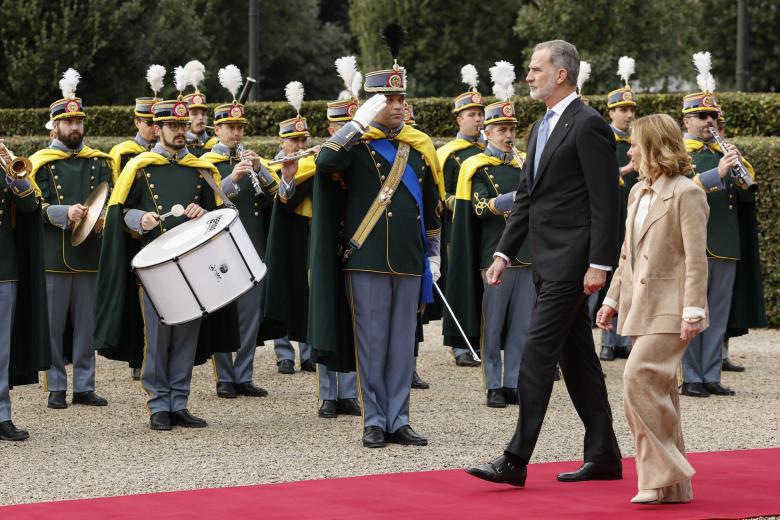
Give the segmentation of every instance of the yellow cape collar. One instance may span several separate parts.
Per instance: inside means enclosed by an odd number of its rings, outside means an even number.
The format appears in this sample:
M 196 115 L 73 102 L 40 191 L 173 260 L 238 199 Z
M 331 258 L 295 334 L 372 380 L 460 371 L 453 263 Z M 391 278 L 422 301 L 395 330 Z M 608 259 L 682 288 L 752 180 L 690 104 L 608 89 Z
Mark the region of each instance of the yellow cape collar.
M 470 201 L 472 196 L 471 190 L 472 184 L 472 178 L 478 169 L 485 166 L 495 166 L 503 163 L 499 158 L 480 153 L 473 156 L 465 160 L 461 166 L 458 181 L 456 192 L 456 199 Z M 508 165 L 519 169 L 522 166 L 517 157 L 513 157 L 512 161 Z

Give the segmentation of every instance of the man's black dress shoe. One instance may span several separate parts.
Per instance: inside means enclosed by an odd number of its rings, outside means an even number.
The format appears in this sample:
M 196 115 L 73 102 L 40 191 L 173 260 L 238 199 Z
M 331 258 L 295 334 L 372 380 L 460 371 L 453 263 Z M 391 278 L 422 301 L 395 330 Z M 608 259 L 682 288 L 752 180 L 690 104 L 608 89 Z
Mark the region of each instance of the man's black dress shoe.
M 745 367 L 741 365 L 732 362 L 728 357 L 723 359 L 722 366 L 722 371 L 739 372 L 745 372 Z
M 723 396 L 731 396 L 735 395 L 735 391 L 723 385 L 719 382 L 713 382 L 711 383 L 704 383 L 703 385 L 705 389 L 709 394 Z
M 295 374 L 294 363 L 292 360 L 287 359 L 283 359 L 277 363 L 278 367 L 278 372 L 282 374 Z
M 301 371 L 308 372 L 316 372 L 316 367 L 314 363 L 310 360 L 306 360 L 301 362 Z
M 88 391 L 84 392 L 73 392 L 72 403 L 77 404 L 89 406 L 105 406 L 109 403 L 106 399 L 100 396 L 93 391 Z
M 505 397 L 503 389 L 499 388 L 500 389 L 491 389 L 487 390 L 487 406 L 494 408 L 505 408 L 507 405 L 506 397 Z
M 264 389 L 255 385 L 251 382 L 247 382 L 243 383 L 239 383 L 235 385 L 236 393 L 239 395 L 254 397 L 264 397 L 268 396 L 268 392 Z
M 335 400 L 324 400 L 321 405 L 318 412 L 319 417 L 326 418 L 337 418 L 337 408 Z
M 427 389 L 431 387 L 428 383 L 421 379 L 417 371 L 414 371 L 411 386 L 411 388 L 420 389 Z
M 516 388 L 510 388 L 504 387 L 503 390 L 505 398 L 506 404 L 511 405 L 519 405 L 519 390 Z
M 705 388 L 704 384 L 700 383 L 683 383 L 681 387 L 681 395 L 691 396 L 692 397 L 709 397 L 709 392 Z
M 11 441 L 23 441 L 30 437 L 27 431 L 19 429 L 13 424 L 11 420 L 7 420 L 9 421 L 0 422 L 0 440 Z
M 471 475 L 484 480 L 496 483 L 504 483 L 519 487 L 524 487 L 527 474 L 527 467 L 524 465 L 515 464 L 509 461 L 505 455 L 501 456 L 490 462 L 485 465 L 467 468 L 465 471 Z
M 64 409 L 68 407 L 66 400 L 65 391 L 53 391 L 49 393 L 48 402 L 47 407 L 53 409 Z
M 361 416 L 362 414 L 360 405 L 357 399 L 340 399 L 336 401 L 337 412 L 338 414 L 354 416 Z
M 420 446 L 427 446 L 428 442 L 427 439 L 419 435 L 408 425 L 404 425 L 394 432 L 390 433 L 386 435 L 386 442 L 394 444 Z
M 364 427 L 364 433 L 362 439 L 363 446 L 369 448 L 381 448 L 386 446 L 385 435 L 381 428 L 374 426 Z
M 237 396 L 236 388 L 234 384 L 229 382 L 219 382 L 216 386 L 216 392 L 218 397 L 223 398 L 230 398 L 228 399 L 236 398 Z
M 173 425 L 189 428 L 203 428 L 207 426 L 207 422 L 204 420 L 193 415 L 186 409 L 182 409 L 171 413 Z
M 457 366 L 468 367 L 476 367 L 481 365 L 478 361 L 474 360 L 470 353 L 463 353 L 455 357 L 456 364 Z
M 615 347 L 615 355 L 618 359 L 619 358 L 627 359 L 630 355 L 631 347 Z
M 160 412 L 156 412 L 151 415 L 149 427 L 153 430 L 160 431 L 167 431 L 172 430 L 171 414 L 168 412 L 162 411 Z
M 599 356 L 599 359 L 605 361 L 611 361 L 615 359 L 615 347 L 611 346 L 602 346 Z
M 131 371 L 131 376 L 132 380 L 136 381 L 140 381 L 141 377 L 141 369 L 139 368 L 132 368 Z
M 592 480 L 618 480 L 622 479 L 622 465 L 620 462 L 611 464 L 607 464 L 591 462 L 585 462 L 579 469 L 573 472 L 567 472 L 561 473 L 557 476 L 557 480 L 561 482 L 574 482 Z

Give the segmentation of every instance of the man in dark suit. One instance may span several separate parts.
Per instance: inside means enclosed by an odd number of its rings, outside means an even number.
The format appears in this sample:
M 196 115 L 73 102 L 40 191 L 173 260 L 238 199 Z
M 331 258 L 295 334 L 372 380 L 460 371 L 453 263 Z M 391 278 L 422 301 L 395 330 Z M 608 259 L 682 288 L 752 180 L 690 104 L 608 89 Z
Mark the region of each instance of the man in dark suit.
M 519 381 L 520 414 L 515 432 L 503 455 L 484 465 L 466 469 L 471 475 L 493 482 L 524 486 L 526 468 L 536 443 L 551 395 L 557 361 L 561 366 L 570 397 L 585 427 L 584 464 L 576 471 L 558 475 L 558 481 L 609 480 L 622 478 L 621 456 L 612 426 L 612 416 L 601 366 L 596 355 L 585 298 L 603 287 L 617 250 L 618 228 L 619 185 L 614 136 L 598 112 L 582 103 L 575 91 L 579 69 L 579 56 L 575 47 L 567 42 L 556 40 L 537 44 L 531 59 L 527 79 L 532 97 L 545 103 L 548 109 L 544 117 L 534 125 L 529 138 L 524 180 L 518 188 L 513 208 L 486 277 L 489 284 L 500 284 L 508 259 L 515 256 L 527 235 L 530 239 L 537 299 L 525 346 Z

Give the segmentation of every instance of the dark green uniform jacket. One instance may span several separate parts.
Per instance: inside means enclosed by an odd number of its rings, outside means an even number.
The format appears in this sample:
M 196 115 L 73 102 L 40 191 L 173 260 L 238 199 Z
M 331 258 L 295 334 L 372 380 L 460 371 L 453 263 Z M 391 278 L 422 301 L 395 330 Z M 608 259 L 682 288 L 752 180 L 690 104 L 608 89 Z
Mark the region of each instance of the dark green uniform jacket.
M 506 215 L 493 207 L 494 199 L 500 195 L 514 191 L 521 183 L 521 162 L 514 158 L 510 164 L 503 163 L 497 158 L 481 153 L 466 160 L 461 167 L 456 194 L 451 251 L 452 259 L 446 297 L 474 349 L 480 345 L 482 297 L 483 293 L 482 270 L 486 269 L 493 263 L 493 255 L 506 225 Z M 446 314 L 443 321 L 445 344 L 465 348 L 466 344 L 451 316 Z M 526 238 L 516 257 L 512 259 L 512 268 L 530 268 L 530 245 Z
M 131 270 L 133 243 L 145 245 L 165 231 L 185 221 L 187 216 L 166 218 L 157 228 L 139 237 L 127 229 L 124 220 L 125 209 L 138 209 L 164 214 L 177 202 L 185 207 L 193 201 L 206 209 L 214 209 L 219 203 L 209 186 L 200 176 L 195 167 L 210 171 L 219 185 L 219 174 L 213 165 L 188 154 L 177 163 L 171 164 L 161 155 L 151 152 L 144 152 L 129 162 L 120 175 L 108 208 L 97 284 L 95 349 L 110 359 L 126 361 L 133 367 L 141 367 L 143 355 L 143 323 L 140 307 L 138 284 Z M 195 364 L 202 364 L 215 352 L 231 352 L 239 348 L 239 335 L 235 302 L 202 319 Z
M 747 334 L 748 328 L 767 327 L 758 243 L 758 236 L 755 195 L 738 187 L 732 176 L 728 175 L 723 180 L 726 189 L 707 192 L 710 209 L 707 233 L 707 257 L 713 259 L 737 260 L 737 270 L 728 325 L 727 338 Z M 695 172 L 701 173 L 716 167 L 723 155 L 718 144 L 706 144 L 698 140 L 686 139 L 685 144 L 692 158 Z M 744 161 L 748 171 L 755 177 L 753 169 L 749 162 Z
M 43 228 L 40 207 L 33 187 L 23 192 L 17 191 L 6 184 L 5 172 L 0 168 L 0 249 L 3 253 L 0 257 L 0 282 L 17 281 L 17 297 L 11 336 L 9 386 L 38 383 L 38 371 L 47 370 L 51 363 L 51 352 L 44 267 L 43 240 Z

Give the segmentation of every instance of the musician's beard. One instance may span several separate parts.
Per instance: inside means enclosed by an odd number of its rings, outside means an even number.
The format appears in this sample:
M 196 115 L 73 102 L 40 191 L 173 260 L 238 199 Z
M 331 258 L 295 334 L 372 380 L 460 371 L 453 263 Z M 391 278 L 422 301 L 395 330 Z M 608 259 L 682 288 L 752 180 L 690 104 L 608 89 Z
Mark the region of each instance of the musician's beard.
M 66 135 L 57 134 L 57 139 L 61 142 L 67 147 L 74 150 L 78 148 L 82 143 L 84 138 L 84 134 L 79 132 L 72 132 Z
M 160 137 L 161 142 L 165 148 L 172 149 L 177 151 L 181 150 L 186 147 L 186 140 L 182 137 L 177 137 L 172 141 L 168 141 L 162 134 Z

